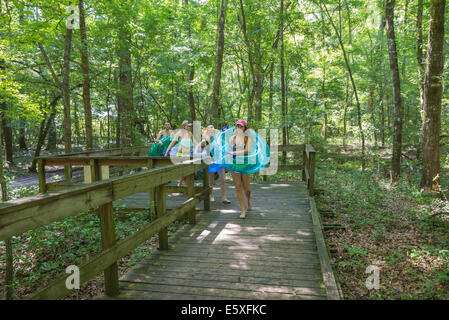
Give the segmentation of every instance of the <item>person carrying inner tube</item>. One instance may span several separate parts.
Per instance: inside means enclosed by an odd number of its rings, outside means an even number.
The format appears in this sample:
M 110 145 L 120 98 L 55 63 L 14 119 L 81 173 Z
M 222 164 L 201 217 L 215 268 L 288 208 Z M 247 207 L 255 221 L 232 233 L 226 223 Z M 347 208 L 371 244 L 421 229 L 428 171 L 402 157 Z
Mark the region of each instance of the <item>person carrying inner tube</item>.
M 214 202 L 213 188 L 214 184 L 214 180 L 215 172 L 217 172 L 220 178 L 221 198 L 223 203 L 227 204 L 231 203 L 226 197 L 225 173 L 225 169 L 216 163 L 212 163 L 208 168 L 209 178 L 209 185 L 211 186 L 210 201 Z M 218 132 L 220 132 L 220 130 L 215 129 L 213 125 L 209 125 L 204 129 L 202 131 L 202 135 L 203 139 L 195 148 L 195 153 L 198 152 L 201 147 L 206 147 L 213 143 L 214 135 Z
M 229 145 L 231 152 L 227 152 L 226 157 L 229 158 L 234 158 L 238 155 L 248 155 L 251 149 L 252 144 L 254 143 L 252 135 L 247 133 L 247 124 L 245 120 L 241 119 L 236 122 L 234 134 L 230 137 L 229 141 Z M 232 178 L 235 185 L 236 193 L 237 198 L 241 209 L 241 213 L 240 218 L 246 218 L 246 212 L 244 202 L 244 198 L 243 191 L 246 197 L 247 210 L 250 211 L 252 208 L 250 197 L 251 192 L 250 187 L 250 178 L 249 174 L 240 173 L 231 171 Z
M 182 123 L 182 129 L 178 130 L 174 136 L 164 155 L 166 158 L 170 153 L 170 151 L 175 143 L 179 140 L 178 149 L 176 155 L 184 157 L 190 157 L 191 153 L 193 150 L 193 145 L 197 143 L 193 135 L 191 130 L 192 126 L 192 123 L 189 123 L 186 119 Z M 186 177 L 182 177 L 179 182 L 177 186 L 181 186 Z

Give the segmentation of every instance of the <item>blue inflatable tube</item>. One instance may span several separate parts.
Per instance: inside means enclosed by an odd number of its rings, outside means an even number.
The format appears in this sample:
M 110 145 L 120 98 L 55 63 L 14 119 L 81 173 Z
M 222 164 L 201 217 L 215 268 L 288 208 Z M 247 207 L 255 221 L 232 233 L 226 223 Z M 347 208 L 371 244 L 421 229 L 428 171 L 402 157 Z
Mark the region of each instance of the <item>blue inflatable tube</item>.
M 249 174 L 258 172 L 262 169 L 267 166 L 270 160 L 270 151 L 267 143 L 264 138 L 257 134 L 254 130 L 248 129 L 246 132 L 251 135 L 253 141 L 248 154 L 229 157 L 227 155 L 228 153 L 233 151 L 229 145 L 229 139 L 234 135 L 235 127 L 231 127 L 224 131 L 217 132 L 211 145 L 211 153 L 216 164 L 230 171 L 245 174 Z

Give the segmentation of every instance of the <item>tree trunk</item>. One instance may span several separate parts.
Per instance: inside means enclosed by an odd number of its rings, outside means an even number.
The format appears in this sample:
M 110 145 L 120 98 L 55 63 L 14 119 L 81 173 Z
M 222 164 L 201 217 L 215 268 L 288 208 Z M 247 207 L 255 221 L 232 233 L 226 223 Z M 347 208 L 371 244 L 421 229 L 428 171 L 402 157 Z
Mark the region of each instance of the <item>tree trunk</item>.
M 135 142 L 135 128 L 133 100 L 132 66 L 131 61 L 131 54 L 130 50 L 131 44 L 131 38 L 130 27 L 128 21 L 124 21 L 122 20 L 118 30 L 119 46 L 119 82 L 120 84 L 118 100 L 118 107 L 120 115 L 120 139 L 121 147 L 129 146 Z
M 221 0 L 220 12 L 219 17 L 217 29 L 216 55 L 215 58 L 215 68 L 213 85 L 213 89 L 211 111 L 211 115 L 212 117 L 211 122 L 217 127 L 221 126 L 221 121 L 219 117 L 220 91 L 220 85 L 222 69 L 223 62 L 224 46 L 224 32 L 226 16 L 227 0 Z
M 193 88 L 192 90 L 193 85 L 195 70 L 195 66 L 193 63 L 190 67 L 188 80 L 187 93 L 188 100 L 191 119 L 194 121 L 196 120 L 195 102 L 194 101 Z M 187 35 L 189 39 L 188 40 L 190 43 L 191 33 L 190 21 L 189 18 L 186 22 Z M 189 5 L 189 0 L 184 0 L 184 5 L 185 3 L 186 7 Z
M 347 75 L 346 79 L 345 94 L 345 102 L 343 118 L 343 148 L 346 149 L 347 133 L 347 114 L 349 99 L 349 80 Z
M 13 139 L 12 130 L 10 126 L 10 120 L 8 116 L 6 114 L 7 107 L 6 102 L 2 102 L 1 104 L 0 102 L 0 117 L 2 124 L 2 129 L 3 141 L 5 145 L 6 149 L 6 160 L 12 164 L 13 162 Z M 2 143 L 1 139 L 0 143 Z
M 423 106 L 424 120 L 422 132 L 423 140 L 423 166 L 421 180 L 421 186 L 427 190 L 438 189 L 440 181 L 440 150 L 439 146 L 440 138 L 441 110 L 442 88 L 442 75 L 444 64 L 444 54 L 443 50 L 444 44 L 444 28 L 445 0 L 431 0 L 430 9 L 430 21 L 427 51 L 426 69 L 424 87 L 424 95 Z
M 49 125 L 48 138 L 47 143 L 47 147 L 46 149 L 52 152 L 55 152 L 57 149 L 57 142 L 56 129 L 55 118 L 53 117 L 48 125 Z
M 13 261 L 12 242 L 11 238 L 5 240 L 6 257 L 5 262 L 5 269 L 4 292 L 5 300 L 12 300 L 13 296 L 13 289 L 12 285 L 13 279 Z M 3 147 L 1 142 L 3 138 L 4 127 L 2 122 L 0 122 L 0 180 L 1 194 L 1 198 L 3 202 L 8 201 L 8 197 L 7 184 L 4 174 L 3 167 Z
M 47 121 L 43 120 L 42 120 L 41 124 L 37 143 L 32 163 L 28 170 L 31 172 L 36 172 L 36 165 L 37 161 L 36 158 L 40 156 L 41 149 L 45 141 L 46 136 L 49 132 L 51 126 L 54 125 L 54 119 L 56 115 L 56 109 L 57 101 L 59 100 L 60 96 L 56 97 L 55 97 L 51 103 L 51 110 Z
M 62 90 L 64 110 L 64 133 L 63 137 L 64 143 L 64 153 L 71 153 L 72 151 L 71 119 L 70 102 L 70 84 L 69 80 L 70 70 L 70 61 L 73 29 L 68 28 L 66 29 L 65 44 L 63 66 L 63 70 L 62 77 L 63 75 L 62 86 Z M 64 175 L 66 180 L 72 178 L 71 166 L 64 166 Z
M 394 25 L 394 12 L 395 0 L 387 0 L 385 13 L 386 15 L 386 23 L 388 46 L 390 64 L 390 68 L 392 76 L 394 107 L 394 115 L 393 126 L 394 130 L 393 137 L 393 149 L 391 169 L 393 181 L 398 181 L 400 177 L 400 170 L 402 142 L 402 103 L 400 89 L 400 80 L 398 64 L 398 58 L 396 48 Z
M 378 62 L 378 74 L 381 78 L 377 81 L 379 85 L 379 93 L 380 117 L 381 125 L 380 123 L 381 139 L 381 144 L 383 148 L 385 145 L 385 123 L 384 100 L 384 92 L 383 85 L 384 81 L 383 70 L 383 56 L 384 34 L 383 30 L 385 27 L 385 23 L 386 23 L 384 14 L 382 15 L 379 27 L 378 35 L 380 38 L 379 59 Z M 380 11 L 383 11 L 384 3 Z
M 78 4 L 80 17 L 79 18 L 80 31 L 81 45 L 81 68 L 83 76 L 83 102 L 84 110 L 85 126 L 86 146 L 87 150 L 93 150 L 93 138 L 92 117 L 90 95 L 90 87 L 89 64 L 88 51 L 86 29 L 84 7 L 84 0 L 79 0 Z
M 281 93 L 281 102 L 282 124 L 282 138 L 284 147 L 287 143 L 286 117 L 285 94 L 285 82 L 284 49 L 284 4 L 282 0 L 280 2 L 280 71 Z M 285 150 L 282 154 L 282 160 L 283 164 L 286 164 L 286 154 Z
M 12 130 L 10 126 L 10 119 L 6 114 L 7 106 L 6 102 L 0 102 L 0 119 L 2 127 L 2 131 L 3 139 L 0 139 L 0 144 L 2 144 L 4 139 L 6 150 L 6 160 L 12 164 L 13 162 L 13 143 Z M 5 60 L 1 58 L 0 63 L 0 70 L 5 70 Z M 0 10 L 1 12 L 1 7 Z
M 322 92 L 323 110 L 324 114 L 322 133 L 323 134 L 323 138 L 326 142 L 327 138 L 327 127 L 328 129 L 327 120 L 327 100 L 325 87 L 326 81 L 326 56 L 322 57 L 321 57 L 324 61 L 323 60 L 322 71 L 322 84 L 321 88 Z M 321 9 L 321 21 L 322 19 L 321 28 L 321 40 L 322 44 L 321 47 L 322 51 L 326 46 L 325 41 L 325 31 L 324 16 L 322 8 Z M 339 7 L 340 9 L 340 4 Z
M 329 13 L 325 4 L 320 0 L 320 6 L 323 5 L 327 16 L 337 36 L 341 49 L 343 53 L 345 63 L 353 89 L 353 91 L 356 101 L 358 120 L 358 125 L 360 133 L 362 148 L 362 169 L 365 170 L 365 138 L 362 127 L 361 117 L 360 102 L 358 97 L 357 88 L 352 74 L 352 70 L 350 64 L 342 39 L 342 37 L 334 23 Z

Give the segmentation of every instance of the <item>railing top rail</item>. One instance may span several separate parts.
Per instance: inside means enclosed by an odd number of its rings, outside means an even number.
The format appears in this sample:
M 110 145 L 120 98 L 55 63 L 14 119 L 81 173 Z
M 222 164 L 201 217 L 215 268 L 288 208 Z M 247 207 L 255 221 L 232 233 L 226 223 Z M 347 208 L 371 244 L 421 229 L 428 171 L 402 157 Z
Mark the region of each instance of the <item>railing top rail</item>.
M 149 146 L 135 146 L 131 147 L 115 148 L 99 150 L 83 151 L 78 152 L 66 153 L 57 155 L 53 155 L 55 156 L 60 157 L 69 157 L 85 155 L 96 154 L 102 154 L 122 152 L 132 152 L 132 150 L 147 149 L 151 147 Z M 48 157 L 52 157 L 54 156 L 52 155 L 48 156 L 41 156 L 36 158 L 39 159 L 43 159 Z

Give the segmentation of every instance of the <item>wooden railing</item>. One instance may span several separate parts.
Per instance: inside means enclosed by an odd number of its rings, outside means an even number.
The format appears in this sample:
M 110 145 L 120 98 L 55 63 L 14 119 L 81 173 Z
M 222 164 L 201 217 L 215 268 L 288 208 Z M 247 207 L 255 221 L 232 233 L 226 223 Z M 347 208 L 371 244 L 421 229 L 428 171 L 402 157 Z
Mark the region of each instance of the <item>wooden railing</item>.
M 118 295 L 118 274 L 117 261 L 155 234 L 159 233 L 159 247 L 163 250 L 168 248 L 167 228 L 170 223 L 187 215 L 191 224 L 195 223 L 195 205 L 204 200 L 204 210 L 208 211 L 210 207 L 209 195 L 210 191 L 208 175 L 203 174 L 203 187 L 194 187 L 194 174 L 208 166 L 204 164 L 196 164 L 188 160 L 179 165 L 173 165 L 169 157 L 153 157 L 141 156 L 149 151 L 149 147 L 133 147 L 127 148 L 85 152 L 38 158 L 39 187 L 40 195 L 0 203 L 0 241 L 68 217 L 78 215 L 87 210 L 99 208 L 98 212 L 101 224 L 102 252 L 79 268 L 81 283 L 85 283 L 104 271 L 105 291 L 108 296 Z M 115 234 L 112 202 L 140 192 L 150 192 L 150 209 L 156 219 L 132 235 L 117 242 Z M 303 153 L 303 165 L 280 165 L 278 170 L 302 170 L 302 180 L 306 181 L 310 196 L 313 196 L 315 155 L 315 150 L 311 145 L 296 145 L 278 146 L 278 152 L 292 152 Z M 55 183 L 46 183 L 45 166 L 75 166 L 81 164 L 84 168 L 84 184 L 76 183 L 71 179 Z M 31 299 L 59 299 L 71 293 L 65 284 L 67 276 L 64 275 L 53 283 L 34 294 Z M 188 200 L 179 207 L 167 212 L 166 207 L 166 193 L 181 192 L 188 194 Z M 133 174 L 109 178 L 109 166 L 135 167 L 147 169 Z M 167 182 L 187 176 L 187 187 L 166 186 Z
M 302 181 L 306 182 L 310 197 L 314 195 L 315 166 L 315 156 L 316 152 L 312 145 L 308 144 L 303 144 L 301 145 L 278 145 L 278 152 L 286 152 L 291 151 L 297 154 L 298 159 L 301 159 L 300 154 L 302 153 L 302 165 L 279 165 L 279 171 L 292 170 L 302 170 Z
M 114 296 L 118 294 L 118 274 L 117 261 L 155 234 L 159 232 L 159 246 L 161 250 L 168 249 L 168 236 L 167 227 L 174 221 L 187 215 L 191 224 L 195 224 L 195 206 L 203 199 L 205 211 L 211 210 L 209 196 L 210 190 L 207 174 L 203 179 L 203 187 L 195 195 L 194 174 L 200 170 L 208 167 L 204 164 L 195 164 L 191 161 L 187 161 L 182 164 L 175 165 L 171 164 L 164 167 L 151 169 L 128 175 L 97 181 L 63 190 L 5 202 L 0 204 L 0 241 L 5 240 L 13 236 L 18 236 L 25 232 L 63 219 L 70 216 L 76 216 L 87 210 L 99 208 L 102 244 L 102 252 L 79 268 L 80 282 L 85 283 L 104 271 L 105 291 L 107 295 Z M 139 192 L 147 192 L 152 188 L 156 189 L 157 199 L 157 219 L 130 236 L 117 242 L 115 233 L 112 202 Z M 187 189 L 188 199 L 179 207 L 167 212 L 166 207 L 166 183 L 187 175 Z M 66 275 L 32 295 L 31 299 L 59 299 L 71 293 L 66 287 Z
M 149 157 L 145 156 L 150 147 L 143 147 L 133 147 L 118 149 L 113 149 L 96 152 L 75 153 L 53 157 L 38 157 L 38 164 L 39 186 L 41 192 L 58 190 L 78 185 L 76 181 L 70 179 L 63 181 L 50 183 L 46 183 L 45 178 L 45 166 L 73 166 L 80 165 L 84 166 L 84 182 L 88 183 L 99 180 L 100 178 L 107 179 L 109 176 L 109 166 L 140 167 L 152 168 L 155 166 L 164 166 L 172 163 L 168 157 Z M 299 164 L 281 165 L 277 166 L 279 171 L 296 170 L 302 170 L 302 180 L 305 181 L 309 190 L 309 195 L 313 196 L 314 192 L 314 188 L 315 156 L 316 152 L 312 145 L 308 144 L 301 144 L 297 145 L 277 145 L 277 152 L 293 152 Z M 172 192 L 183 192 L 182 188 L 180 190 Z M 274 147 L 271 150 L 273 158 Z M 302 157 L 302 164 L 300 160 Z

